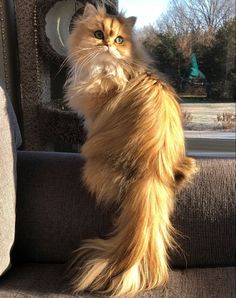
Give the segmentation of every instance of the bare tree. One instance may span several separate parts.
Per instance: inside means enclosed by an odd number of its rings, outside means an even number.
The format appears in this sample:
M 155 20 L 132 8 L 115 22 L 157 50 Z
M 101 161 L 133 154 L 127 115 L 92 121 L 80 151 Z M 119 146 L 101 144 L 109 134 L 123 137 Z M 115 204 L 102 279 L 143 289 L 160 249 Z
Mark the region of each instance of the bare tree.
M 177 33 L 185 34 L 191 32 L 197 32 L 201 31 L 208 32 L 215 32 L 227 21 L 235 16 L 235 4 L 234 0 L 171 0 L 168 11 L 161 17 L 157 24 L 160 30 L 171 30 Z
M 217 30 L 222 27 L 224 23 L 235 17 L 235 4 L 234 0 L 171 0 L 167 12 L 163 14 L 157 22 L 157 28 L 159 32 L 168 32 L 179 35 L 179 46 L 186 57 L 190 55 L 193 44 L 197 42 L 210 46 L 215 37 Z

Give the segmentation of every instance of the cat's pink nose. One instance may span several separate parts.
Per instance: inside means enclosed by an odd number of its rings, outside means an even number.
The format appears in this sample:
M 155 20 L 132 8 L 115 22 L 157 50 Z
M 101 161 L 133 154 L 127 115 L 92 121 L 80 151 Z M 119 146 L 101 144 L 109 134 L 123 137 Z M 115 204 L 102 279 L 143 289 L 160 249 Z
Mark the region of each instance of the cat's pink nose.
M 109 49 L 109 47 L 105 45 L 104 44 L 103 49 L 106 51 L 110 50 Z

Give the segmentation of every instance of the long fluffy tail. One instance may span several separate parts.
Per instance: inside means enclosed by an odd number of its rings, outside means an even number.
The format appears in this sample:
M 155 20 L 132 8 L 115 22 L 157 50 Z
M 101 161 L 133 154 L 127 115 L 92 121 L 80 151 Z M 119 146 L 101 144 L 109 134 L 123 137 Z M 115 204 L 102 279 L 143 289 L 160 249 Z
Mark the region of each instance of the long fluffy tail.
M 77 256 L 73 263 L 74 273 L 72 281 L 72 285 L 76 293 L 86 290 L 114 296 L 126 294 L 134 294 L 140 291 L 151 289 L 164 284 L 168 280 L 167 249 L 173 245 L 173 240 L 172 235 L 173 229 L 169 220 L 169 213 L 172 208 L 172 202 L 173 194 L 171 189 L 158 180 L 151 177 L 144 180 L 136 181 L 129 185 L 126 191 L 122 194 L 121 205 L 115 225 L 115 230 L 109 239 L 105 240 L 99 239 L 87 240 L 77 252 Z
M 72 267 L 73 272 L 72 285 L 75 293 L 86 290 L 115 296 L 124 295 L 132 295 L 143 290 L 148 290 L 164 284 L 168 278 L 168 249 L 174 246 L 173 234 L 174 230 L 170 222 L 170 214 L 173 209 L 174 193 L 183 186 L 185 181 L 190 179 L 195 167 L 194 161 L 185 155 L 185 147 L 181 119 L 181 113 L 174 91 L 165 84 L 156 79 L 152 79 L 147 73 L 139 78 L 134 79 L 122 94 L 115 97 L 108 103 L 106 109 L 96 118 L 91 135 L 83 147 L 82 152 L 86 159 L 86 165 L 84 169 L 84 180 L 90 191 L 96 194 L 97 203 L 119 202 L 119 208 L 113 232 L 108 239 L 99 239 L 87 240 L 78 251 Z M 96 170 L 103 168 L 103 172 Z M 111 183 L 107 183 L 110 179 Z

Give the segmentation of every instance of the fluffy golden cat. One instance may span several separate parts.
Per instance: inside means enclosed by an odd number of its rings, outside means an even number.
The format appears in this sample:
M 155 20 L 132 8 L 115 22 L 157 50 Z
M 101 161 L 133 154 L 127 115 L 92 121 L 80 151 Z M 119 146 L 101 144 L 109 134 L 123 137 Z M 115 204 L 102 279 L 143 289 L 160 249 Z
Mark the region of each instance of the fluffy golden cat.
M 70 71 L 67 83 L 66 99 L 70 108 L 85 116 L 88 133 L 88 138 L 82 148 L 82 154 L 86 161 L 83 174 L 84 181 L 90 192 L 95 193 L 98 204 L 111 204 L 116 201 L 120 207 L 115 216 L 113 233 L 105 239 L 96 239 L 86 240 L 77 252 L 77 256 L 72 265 L 72 284 L 75 293 L 86 290 L 113 296 L 132 295 L 144 290 L 149 290 L 165 284 L 168 278 L 168 250 L 174 246 L 174 230 L 169 219 L 173 210 L 175 194 L 184 183 L 189 180 L 195 170 L 195 161 L 186 156 L 180 108 L 174 90 L 150 69 L 148 57 L 135 42 L 133 28 L 136 17 L 126 18 L 122 15 L 108 15 L 104 7 L 96 7 L 87 3 L 83 16 L 77 20 L 69 40 L 69 51 Z

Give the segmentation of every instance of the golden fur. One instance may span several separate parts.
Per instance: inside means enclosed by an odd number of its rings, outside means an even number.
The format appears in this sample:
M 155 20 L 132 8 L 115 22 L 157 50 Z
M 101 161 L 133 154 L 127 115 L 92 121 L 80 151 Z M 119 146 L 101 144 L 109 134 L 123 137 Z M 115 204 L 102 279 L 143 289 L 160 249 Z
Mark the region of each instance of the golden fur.
M 174 197 L 180 186 L 190 179 L 195 169 L 194 161 L 186 156 L 180 108 L 174 90 L 156 75 L 150 72 L 147 58 L 133 38 L 134 17 L 126 18 L 122 15 L 108 16 L 105 9 L 87 4 L 83 16 L 77 22 L 69 40 L 69 57 L 71 69 L 67 85 L 66 99 L 71 108 L 85 116 L 88 133 L 88 138 L 82 149 L 82 153 L 86 160 L 83 176 L 84 181 L 89 190 L 95 194 L 98 203 L 109 204 L 115 201 L 119 204 L 114 225 L 114 232 L 106 239 L 86 240 L 78 250 L 71 269 L 73 273 L 72 284 L 75 293 L 85 290 L 111 295 L 133 295 L 143 290 L 151 289 L 165 284 L 168 278 L 168 250 L 174 246 L 173 234 L 174 230 L 169 219 L 174 207 Z M 104 32 L 104 40 L 96 39 L 93 34 L 97 30 Z M 121 35 L 125 41 L 121 44 L 116 44 L 113 39 Z

